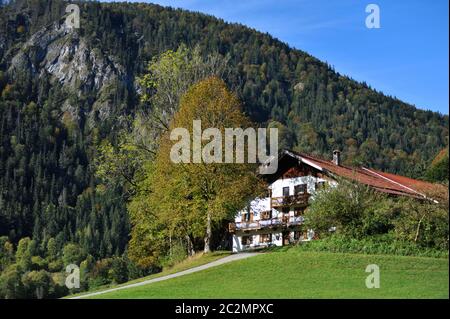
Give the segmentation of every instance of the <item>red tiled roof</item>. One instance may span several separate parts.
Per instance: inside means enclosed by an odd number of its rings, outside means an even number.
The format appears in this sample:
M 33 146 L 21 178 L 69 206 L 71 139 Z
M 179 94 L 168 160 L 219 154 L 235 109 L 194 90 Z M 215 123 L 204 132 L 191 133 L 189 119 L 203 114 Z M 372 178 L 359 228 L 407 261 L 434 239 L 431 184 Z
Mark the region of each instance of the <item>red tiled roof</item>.
M 391 194 L 422 198 L 426 196 L 425 194 L 439 187 L 438 185 L 422 181 L 417 180 L 402 176 L 379 171 L 362 167 L 361 168 L 342 165 L 337 165 L 330 161 L 325 160 L 305 154 L 291 151 L 285 151 L 285 154 L 292 155 L 300 159 L 303 163 L 316 166 L 327 173 L 349 179 L 372 187 L 380 191 Z

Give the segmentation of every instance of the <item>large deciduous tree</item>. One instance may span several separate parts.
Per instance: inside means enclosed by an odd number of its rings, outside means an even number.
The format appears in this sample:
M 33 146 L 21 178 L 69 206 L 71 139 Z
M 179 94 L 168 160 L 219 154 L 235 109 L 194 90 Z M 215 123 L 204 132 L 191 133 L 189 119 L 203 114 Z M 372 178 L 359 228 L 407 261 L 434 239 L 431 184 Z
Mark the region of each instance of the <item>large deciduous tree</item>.
M 170 139 L 170 132 L 176 128 L 185 128 L 189 133 L 189 144 L 193 145 L 193 121 L 201 121 L 202 127 L 207 128 L 218 128 L 224 137 L 225 128 L 240 128 L 244 129 L 251 127 L 251 123 L 241 110 L 241 105 L 236 95 L 230 92 L 223 81 L 215 77 L 211 77 L 196 84 L 190 88 L 181 100 L 179 110 L 175 115 L 170 125 L 170 130 L 162 136 L 154 165 L 146 183 L 150 190 L 148 195 L 147 210 L 152 216 L 152 221 L 158 220 L 165 224 L 166 239 L 185 238 L 189 250 L 194 239 L 203 238 L 205 254 L 211 250 L 211 240 L 214 227 L 221 221 L 232 218 L 236 212 L 244 206 L 249 198 L 259 194 L 264 188 L 264 184 L 257 175 L 257 163 L 206 163 L 202 161 L 197 163 L 192 162 L 176 163 L 171 160 L 171 154 L 172 148 L 176 142 Z M 224 154 L 225 144 L 221 143 L 218 149 L 214 149 L 210 156 L 217 152 Z M 210 135 L 208 139 L 202 139 L 201 144 L 204 153 L 204 146 L 213 140 Z M 130 252 L 134 252 L 136 240 L 132 239 L 130 243 Z M 194 156 L 192 147 L 189 151 L 189 158 Z M 143 228 L 143 224 L 137 223 L 134 227 Z M 142 214 L 142 210 L 137 209 L 136 214 Z M 130 207 L 139 206 L 135 201 Z M 140 218 L 141 222 L 146 219 Z
M 216 76 L 224 79 L 230 71 L 228 64 L 229 57 L 224 57 L 216 53 L 211 53 L 204 57 L 198 46 L 192 49 L 190 49 L 183 44 L 175 51 L 169 50 L 153 58 L 148 65 L 146 73 L 138 81 L 142 90 L 141 95 L 142 107 L 139 111 L 134 122 L 133 134 L 137 143 L 140 143 L 142 147 L 152 151 L 156 150 L 160 136 L 168 130 L 170 122 L 178 109 L 181 96 L 186 92 L 191 85 L 211 76 Z
M 141 101 L 134 118 L 130 121 L 128 130 L 119 134 L 114 146 L 109 140 L 104 140 L 97 148 L 98 154 L 96 160 L 96 174 L 105 184 L 110 186 L 123 185 L 126 191 L 125 198 L 135 195 L 137 183 L 144 175 L 142 169 L 148 161 L 153 161 L 161 137 L 168 129 L 174 114 L 178 109 L 181 96 L 195 83 L 210 76 L 217 76 L 225 79 L 230 72 L 228 64 L 229 57 L 214 52 L 204 56 L 198 46 L 192 49 L 181 43 L 177 50 L 169 50 L 155 56 L 148 64 L 146 72 L 138 80 L 141 96 Z

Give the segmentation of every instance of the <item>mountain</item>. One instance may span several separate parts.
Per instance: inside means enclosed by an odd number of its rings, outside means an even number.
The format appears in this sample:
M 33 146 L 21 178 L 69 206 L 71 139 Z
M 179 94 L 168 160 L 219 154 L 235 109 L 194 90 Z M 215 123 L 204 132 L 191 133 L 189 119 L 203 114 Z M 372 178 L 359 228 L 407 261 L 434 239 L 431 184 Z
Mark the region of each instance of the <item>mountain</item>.
M 139 101 L 136 77 L 142 74 L 153 56 L 184 43 L 191 48 L 198 45 L 204 55 L 214 52 L 229 56 L 231 72 L 227 82 L 239 95 L 249 116 L 260 125 L 276 125 L 282 129 L 282 146 L 326 157 L 334 149 L 342 150 L 343 160 L 351 165 L 356 163 L 383 170 L 420 178 L 434 156 L 448 145 L 448 116 L 418 109 L 393 97 L 388 96 L 337 72 L 331 67 L 303 51 L 294 49 L 270 36 L 238 24 L 231 24 L 211 16 L 148 4 L 78 2 L 81 14 L 80 29 L 70 29 L 64 24 L 67 2 L 60 0 L 15 0 L 0 8 L 0 236 L 5 235 L 15 242 L 25 236 L 31 236 L 38 244 L 38 249 L 46 250 L 50 238 L 55 240 L 58 251 L 69 241 L 79 243 L 86 252 L 97 258 L 120 254 L 125 250 L 129 232 L 129 223 L 120 187 L 99 192 L 92 168 L 97 146 L 104 138 L 115 142 L 117 135 L 133 116 Z

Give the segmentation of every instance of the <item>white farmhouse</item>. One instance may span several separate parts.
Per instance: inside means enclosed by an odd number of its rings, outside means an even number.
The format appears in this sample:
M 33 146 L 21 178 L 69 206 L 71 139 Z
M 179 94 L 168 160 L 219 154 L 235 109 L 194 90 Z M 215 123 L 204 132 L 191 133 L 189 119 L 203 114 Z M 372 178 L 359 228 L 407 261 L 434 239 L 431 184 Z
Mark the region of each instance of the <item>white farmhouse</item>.
M 426 198 L 425 192 L 434 188 L 434 184 L 416 180 L 402 176 L 386 173 L 363 167 L 358 168 L 342 165 L 339 151 L 333 151 L 333 160 L 329 161 L 317 158 L 312 156 L 286 150 L 279 156 L 278 169 L 275 174 L 263 176 L 269 184 L 266 196 L 252 200 L 247 207 L 237 214 L 234 221 L 229 224 L 229 230 L 232 235 L 232 252 L 240 252 L 245 250 L 273 246 L 281 246 L 300 241 L 308 241 L 314 239 L 316 235 L 312 229 L 305 229 L 303 223 L 309 201 L 313 199 L 315 193 L 324 187 L 337 186 L 337 177 L 344 178 L 365 184 L 377 190 L 395 196 L 405 196 L 421 198 Z

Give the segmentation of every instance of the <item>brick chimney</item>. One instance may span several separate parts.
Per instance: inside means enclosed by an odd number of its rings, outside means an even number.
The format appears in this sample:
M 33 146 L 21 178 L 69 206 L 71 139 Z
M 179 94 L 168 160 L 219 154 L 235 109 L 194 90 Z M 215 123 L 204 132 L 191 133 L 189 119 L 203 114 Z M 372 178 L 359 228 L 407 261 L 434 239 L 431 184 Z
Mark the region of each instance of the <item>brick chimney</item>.
M 333 163 L 338 166 L 341 164 L 341 152 L 338 150 L 334 150 L 333 153 Z

